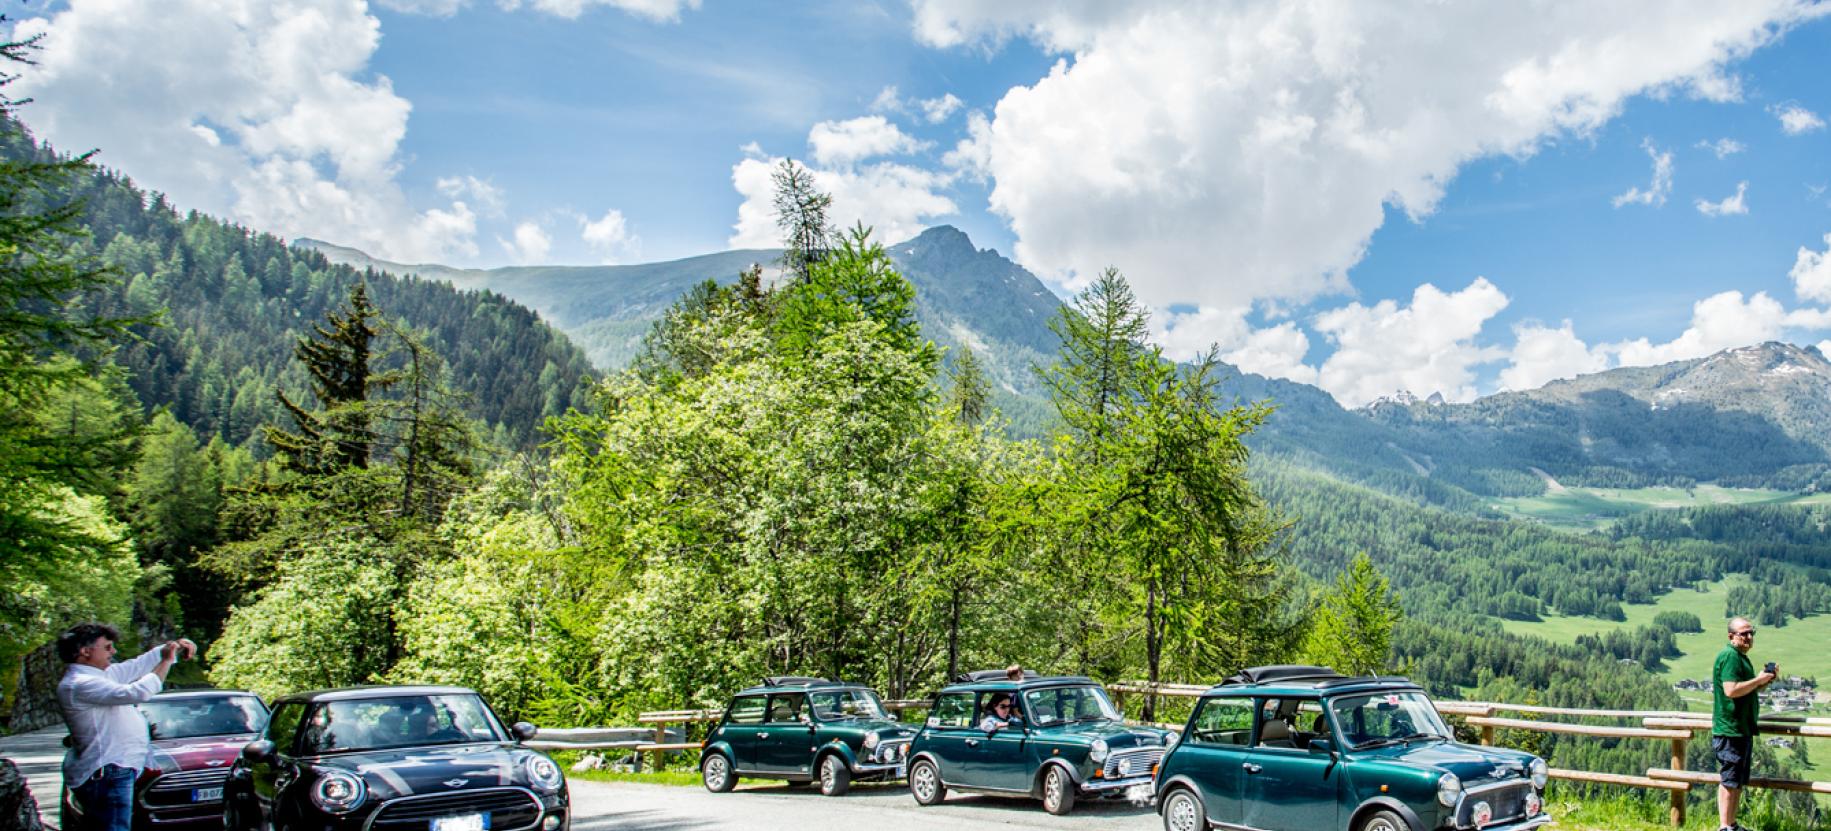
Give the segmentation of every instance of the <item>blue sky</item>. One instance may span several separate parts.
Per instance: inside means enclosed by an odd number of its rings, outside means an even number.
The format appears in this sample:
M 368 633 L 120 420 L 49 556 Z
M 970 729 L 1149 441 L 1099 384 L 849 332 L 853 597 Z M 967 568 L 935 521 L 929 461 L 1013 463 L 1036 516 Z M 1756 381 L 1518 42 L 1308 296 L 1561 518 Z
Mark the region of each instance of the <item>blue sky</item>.
M 1816 344 L 1831 337 L 1831 7 L 1807 1 L 1435 5 L 1344 0 L 1305 3 L 896 0 L 786 4 L 677 0 L 84 0 L 33 3 L 14 13 L 15 35 L 45 34 L 42 62 L 20 80 L 28 126 L 64 149 L 100 148 L 100 159 L 178 202 L 290 237 L 313 236 L 393 259 L 458 264 L 645 262 L 771 242 L 766 171 L 785 156 L 811 165 L 843 221 L 864 220 L 892 242 L 945 222 L 1024 264 L 1064 294 L 1108 264 L 1122 269 L 1156 312 L 1157 340 L 1179 357 L 1213 344 L 1242 368 L 1319 385 L 1352 406 L 1401 389 L 1462 399 L 1616 366 L 1665 362 L 1774 338 Z

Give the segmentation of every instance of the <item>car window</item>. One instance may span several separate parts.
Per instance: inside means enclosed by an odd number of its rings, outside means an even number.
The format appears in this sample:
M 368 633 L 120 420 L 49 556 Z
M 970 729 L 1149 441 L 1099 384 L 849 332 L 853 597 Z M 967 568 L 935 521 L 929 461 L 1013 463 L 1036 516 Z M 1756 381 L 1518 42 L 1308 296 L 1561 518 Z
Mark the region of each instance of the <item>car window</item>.
M 1024 701 L 1038 726 L 1045 726 L 1082 720 L 1116 720 L 1121 717 L 1099 686 L 1081 685 L 1030 690 L 1024 693 Z
M 266 724 L 267 712 L 259 699 L 251 695 L 231 696 L 180 698 L 155 698 L 138 706 L 149 724 L 151 739 L 166 739 L 258 733 Z
M 810 693 L 808 697 L 811 708 L 818 719 L 830 721 L 860 718 L 885 719 L 889 718 L 876 694 L 866 689 L 852 689 L 826 692 Z
M 1317 699 L 1303 698 L 1268 698 L 1258 700 L 1258 731 L 1255 746 L 1271 748 L 1307 748 L 1310 738 L 1328 734 L 1327 720 Z
M 1329 703 L 1336 722 L 1344 732 L 1344 740 L 1354 747 L 1362 747 L 1377 743 L 1407 741 L 1419 738 L 1454 738 L 1427 696 L 1420 692 L 1411 692 L 1380 693 L 1332 698 Z
M 934 709 L 929 718 L 929 726 L 938 727 L 957 727 L 962 728 L 970 726 L 973 712 L 973 696 L 969 693 L 951 693 L 938 696 Z
M 304 702 L 294 701 L 283 705 L 273 713 L 267 727 L 266 738 L 273 743 L 279 752 L 290 754 L 293 750 L 293 742 L 305 708 Z
M 742 696 L 735 699 L 730 707 L 728 721 L 733 724 L 757 724 L 762 723 L 765 710 L 766 699 L 762 696 Z
M 479 697 L 473 694 L 430 694 L 335 700 L 321 703 L 308 717 L 302 733 L 301 752 L 307 755 L 347 751 L 491 741 L 498 741 L 503 738 L 492 715 Z
M 1210 698 L 1202 702 L 1193 719 L 1189 739 L 1201 743 L 1235 745 L 1246 745 L 1251 737 L 1255 710 L 1253 700 L 1248 698 Z
M 770 696 L 767 718 L 767 722 L 774 723 L 796 722 L 800 720 L 805 697 L 803 693 L 775 694 Z

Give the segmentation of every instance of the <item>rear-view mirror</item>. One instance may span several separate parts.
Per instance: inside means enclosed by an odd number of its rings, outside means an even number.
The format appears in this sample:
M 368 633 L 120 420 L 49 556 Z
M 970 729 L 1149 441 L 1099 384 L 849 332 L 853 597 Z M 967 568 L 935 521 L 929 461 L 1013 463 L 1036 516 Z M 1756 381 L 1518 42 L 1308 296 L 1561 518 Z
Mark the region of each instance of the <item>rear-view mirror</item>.
M 538 728 L 532 723 L 521 721 L 512 725 L 511 731 L 517 741 L 525 741 L 533 739 L 538 734 Z
M 249 742 L 243 747 L 240 754 L 242 759 L 250 763 L 262 763 L 270 760 L 274 754 L 275 746 L 273 742 L 263 739 Z

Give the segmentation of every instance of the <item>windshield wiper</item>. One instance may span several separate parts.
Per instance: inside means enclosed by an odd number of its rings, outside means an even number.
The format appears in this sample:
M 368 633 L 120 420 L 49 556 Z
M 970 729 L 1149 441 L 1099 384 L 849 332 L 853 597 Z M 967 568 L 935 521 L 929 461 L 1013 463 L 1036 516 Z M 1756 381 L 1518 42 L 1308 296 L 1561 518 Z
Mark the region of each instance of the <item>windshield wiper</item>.
M 1400 741 L 1408 743 L 1414 740 L 1423 739 L 1445 739 L 1442 735 L 1434 733 L 1424 732 L 1420 731 L 1409 734 L 1398 739 Z
M 1370 740 L 1354 746 L 1354 749 L 1361 750 L 1387 746 L 1402 743 L 1403 739 L 1388 737 Z

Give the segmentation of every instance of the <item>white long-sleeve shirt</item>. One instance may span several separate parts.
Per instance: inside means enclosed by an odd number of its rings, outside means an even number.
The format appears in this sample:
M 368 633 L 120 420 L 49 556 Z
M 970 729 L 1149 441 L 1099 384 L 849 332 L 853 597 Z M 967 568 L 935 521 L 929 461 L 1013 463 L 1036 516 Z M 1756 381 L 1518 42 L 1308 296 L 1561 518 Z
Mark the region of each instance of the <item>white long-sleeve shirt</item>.
M 109 763 L 137 770 L 144 769 L 150 750 L 150 727 L 136 704 L 146 701 L 163 688 L 162 679 L 152 671 L 161 662 L 157 647 L 136 658 L 110 665 L 106 670 L 78 664 L 69 665 L 55 692 L 73 741 L 63 763 L 64 778 L 71 788 L 82 783 Z

